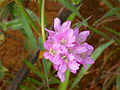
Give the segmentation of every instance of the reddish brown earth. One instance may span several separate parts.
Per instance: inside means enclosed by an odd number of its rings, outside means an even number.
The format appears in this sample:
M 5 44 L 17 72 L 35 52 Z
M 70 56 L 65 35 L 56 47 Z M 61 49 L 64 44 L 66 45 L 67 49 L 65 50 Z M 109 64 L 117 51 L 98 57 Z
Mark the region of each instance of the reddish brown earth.
M 119 54 L 120 49 L 119 45 L 115 43 L 114 43 L 102 53 L 102 55 L 98 58 L 96 62 L 91 69 L 91 71 L 82 79 L 77 88 L 77 90 L 87 90 L 85 89 L 92 90 L 101 90 L 102 86 L 106 85 L 105 82 L 107 82 L 114 76 L 116 76 L 113 73 L 120 64 L 120 52 Z M 3 64 L 9 71 L 7 72 L 11 73 L 16 74 L 17 70 L 20 68 L 23 63 L 24 57 L 25 59 L 28 55 L 28 52 L 25 50 L 24 45 L 24 36 L 18 31 L 12 30 L 8 30 L 6 33 L 10 36 L 6 36 L 6 41 L 0 47 L 0 56 Z M 94 21 L 98 19 L 104 15 L 109 9 L 105 4 L 98 0 L 86 0 L 83 5 L 79 10 L 81 14 L 84 18 L 86 18 L 92 15 L 92 16 L 88 21 L 90 25 L 92 25 Z M 53 0 L 46 0 L 46 8 L 45 6 L 47 21 L 47 25 L 50 26 L 53 22 L 53 18 L 55 18 L 57 16 L 58 12 L 63 6 L 57 2 L 53 2 Z M 90 36 L 88 42 L 96 48 L 100 45 L 109 40 L 107 40 L 99 35 L 91 31 L 92 34 Z M 24 2 L 24 6 L 30 9 L 36 13 L 36 15 L 40 16 L 37 3 L 33 2 L 31 2 L 28 0 Z M 118 20 L 115 21 L 103 23 L 106 25 L 110 27 L 116 31 L 119 32 L 120 29 L 119 24 L 120 26 L 120 21 Z M 96 28 L 105 33 L 107 33 L 111 36 L 110 37 L 116 38 L 116 36 L 110 33 L 109 33 L 104 29 L 102 27 L 103 24 L 102 24 Z M 116 90 L 115 78 L 113 82 L 109 86 L 109 90 Z M 120 6 L 119 3 L 116 3 L 115 0 L 110 0 L 115 7 L 118 6 Z M 80 19 L 80 18 L 76 17 L 73 23 L 82 21 Z M 83 28 L 82 26 L 81 30 L 85 30 L 84 26 Z M 106 73 L 111 70 L 112 71 L 108 74 L 106 74 Z M 71 77 L 74 77 L 73 73 L 72 75 L 71 73 Z M 5 77 L 5 79 L 9 80 L 10 79 Z M 3 84 L 4 83 L 0 83 L 2 87 Z M 111 56 L 108 55 L 112 54 Z M 113 51 L 115 52 L 113 54 Z M 4 88 L 3 90 L 5 90 Z M 4 87 L 5 89 L 5 86 Z

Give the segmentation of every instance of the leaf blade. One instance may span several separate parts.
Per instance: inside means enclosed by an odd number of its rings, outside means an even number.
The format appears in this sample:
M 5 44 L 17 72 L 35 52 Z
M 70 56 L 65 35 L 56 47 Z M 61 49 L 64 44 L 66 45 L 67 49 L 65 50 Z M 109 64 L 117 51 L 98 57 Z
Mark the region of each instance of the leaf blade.
M 104 49 L 111 45 L 113 42 L 114 41 L 110 41 L 100 46 L 92 53 L 91 57 L 92 57 L 95 62 L 96 60 L 100 54 L 104 51 Z M 83 77 L 87 71 L 86 68 L 85 70 L 83 66 L 82 68 L 78 74 L 76 78 L 73 82 L 72 87 L 71 85 L 70 90 L 74 88 L 79 82 Z M 88 69 L 93 65 L 87 65 Z

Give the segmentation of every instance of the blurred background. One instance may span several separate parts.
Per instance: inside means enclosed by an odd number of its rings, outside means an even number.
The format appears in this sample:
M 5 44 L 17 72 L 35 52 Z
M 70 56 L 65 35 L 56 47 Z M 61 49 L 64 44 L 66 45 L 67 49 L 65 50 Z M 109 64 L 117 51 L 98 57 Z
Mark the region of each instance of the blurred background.
M 45 0 L 45 6 L 44 10 L 45 12 L 42 12 L 42 0 L 1 0 L 0 3 L 0 63 L 0 90 L 6 90 L 10 86 L 12 81 L 16 76 L 19 71 L 24 65 L 24 61 L 30 69 L 30 71 L 27 75 L 26 74 L 24 80 L 22 76 L 23 82 L 19 84 L 18 90 L 59 90 L 59 86 L 60 82 L 56 75 L 56 71 L 53 70 L 52 65 L 48 60 L 47 63 L 47 68 L 48 78 L 46 82 L 46 75 L 44 71 L 44 65 L 41 59 L 42 56 L 37 60 L 34 65 L 28 62 L 31 56 L 35 54 L 34 52 L 37 47 L 41 47 L 41 17 L 42 13 L 44 13 L 44 26 L 50 29 L 54 28 L 53 27 L 53 21 L 55 17 L 59 17 L 63 23 L 66 20 L 72 20 L 72 27 L 76 26 L 80 28 L 80 31 L 86 30 L 90 30 L 90 35 L 87 40 L 89 44 L 93 45 L 96 51 L 93 56 L 96 63 L 90 66 L 88 72 L 83 72 L 84 76 L 80 76 L 81 69 L 77 72 L 79 73 L 75 75 L 71 73 L 67 86 L 66 90 L 120 90 L 120 1 L 118 0 L 61 0 Z M 47 82 L 49 82 L 49 89 L 48 87 Z M 46 39 L 48 34 L 46 32 Z M 42 53 L 45 51 L 39 51 Z M 78 81 L 74 81 L 78 79 Z

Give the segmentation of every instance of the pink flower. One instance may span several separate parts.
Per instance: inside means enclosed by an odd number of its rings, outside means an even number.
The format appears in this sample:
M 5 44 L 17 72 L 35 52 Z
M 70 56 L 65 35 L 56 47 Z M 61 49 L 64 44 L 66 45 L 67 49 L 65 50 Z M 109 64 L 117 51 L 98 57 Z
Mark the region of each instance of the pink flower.
M 85 43 L 85 41 L 87 38 L 89 34 L 89 31 L 84 31 L 80 33 L 79 32 L 78 28 L 76 26 L 74 33 L 74 34 L 76 37 L 76 47 L 72 48 L 75 49 L 73 51 L 75 58 L 75 59 L 78 63 L 83 65 L 85 68 L 86 70 L 87 68 L 86 64 L 87 65 L 88 64 L 93 64 L 94 62 L 94 61 L 90 56 L 92 53 L 94 49 L 92 46 L 87 43 Z
M 54 69 L 59 72 L 57 74 L 57 75 L 60 79 L 62 83 L 63 82 L 65 81 L 65 74 L 66 70 L 68 70 L 73 73 L 75 74 L 79 68 L 79 67 L 81 64 L 87 69 L 86 63 L 87 64 L 93 64 L 94 62 L 90 56 L 93 50 L 93 47 L 90 45 L 86 43 L 84 43 L 87 38 L 89 34 L 89 31 L 84 31 L 80 33 L 78 28 L 74 28 L 76 29 L 74 30 L 70 28 L 71 22 L 72 21 L 68 21 L 64 22 L 61 26 L 61 22 L 59 18 L 55 18 L 54 21 L 54 30 L 56 31 L 49 30 L 45 28 L 45 29 L 49 34 L 48 39 L 44 44 L 44 48 L 48 51 L 44 53 L 44 55 L 45 59 L 49 59 L 53 64 Z

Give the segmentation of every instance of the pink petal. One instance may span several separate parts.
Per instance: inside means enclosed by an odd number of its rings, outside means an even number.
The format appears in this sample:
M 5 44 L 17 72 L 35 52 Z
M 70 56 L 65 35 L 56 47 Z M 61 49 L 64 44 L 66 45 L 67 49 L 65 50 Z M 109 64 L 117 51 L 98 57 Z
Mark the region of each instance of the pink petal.
M 80 47 L 82 46 L 78 47 L 75 49 L 76 53 L 83 53 L 87 51 L 86 47 Z
M 57 71 L 58 69 L 58 65 L 53 64 L 53 68 Z
M 88 69 L 86 64 L 83 64 L 84 68 L 87 70 Z
M 55 55 L 53 61 L 52 62 L 57 65 L 61 64 L 62 62 L 62 60 L 61 60 L 59 55 Z
M 74 75 L 75 73 L 76 75 L 77 71 L 75 71 L 69 68 L 69 71 L 73 73 Z
M 59 71 L 62 73 L 64 73 L 67 69 L 66 63 L 65 65 L 64 63 L 59 66 Z
M 78 36 L 79 32 L 79 30 L 76 26 L 74 30 L 74 35 L 77 36 Z
M 52 35 L 56 33 L 52 30 L 48 30 L 47 28 L 43 28 L 49 33 L 49 36 L 53 36 Z
M 87 54 L 87 55 L 91 55 L 94 49 L 93 46 L 92 46 L 88 44 L 87 44 L 86 48 L 88 49 Z
M 70 61 L 73 61 L 75 59 L 73 54 L 72 53 L 68 55 Z
M 72 61 L 68 63 L 68 67 L 72 70 L 74 71 L 78 70 L 80 65 L 74 61 Z
M 55 18 L 54 21 L 54 29 L 56 32 L 60 31 L 61 23 L 60 19 L 59 18 Z
M 44 56 L 45 59 L 49 59 L 49 52 L 44 52 L 43 56 Z
M 45 43 L 43 44 L 45 49 L 48 50 L 50 49 L 50 44 L 46 41 L 47 42 L 43 42 Z
M 62 83 L 63 82 L 65 81 L 65 73 L 62 73 L 58 71 L 57 75 L 60 79 Z
M 49 59 L 51 62 L 53 60 L 53 56 L 48 53 L 50 52 L 45 52 L 43 55 L 45 59 Z
M 75 55 L 75 61 L 77 61 L 80 65 L 83 61 L 83 59 L 79 56 L 81 55 Z
M 62 28 L 68 28 L 69 29 L 71 25 L 71 21 L 67 21 L 62 24 Z
M 84 42 L 87 38 L 90 32 L 88 31 L 83 31 L 79 34 L 78 41 L 80 43 Z
M 86 57 L 84 61 L 85 64 L 94 64 L 94 60 L 90 57 Z
M 74 29 L 69 29 L 68 34 L 68 38 L 72 38 L 74 33 L 73 30 Z

